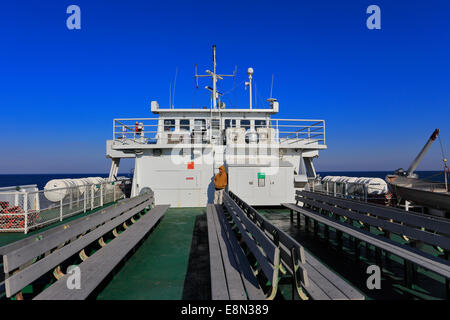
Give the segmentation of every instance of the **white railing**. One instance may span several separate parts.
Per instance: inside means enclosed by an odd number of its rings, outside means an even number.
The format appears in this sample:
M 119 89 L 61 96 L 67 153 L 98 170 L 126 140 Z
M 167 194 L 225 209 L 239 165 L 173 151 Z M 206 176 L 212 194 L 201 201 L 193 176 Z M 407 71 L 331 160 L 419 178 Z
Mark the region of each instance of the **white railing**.
M 321 145 L 326 145 L 325 134 L 325 120 L 293 119 L 280 119 L 228 118 L 225 116 L 219 120 L 212 118 L 185 119 L 175 118 L 171 119 L 165 118 L 149 118 L 113 119 L 113 140 L 125 144 L 131 142 L 145 144 L 160 144 L 173 143 L 178 140 L 181 143 L 197 143 L 198 141 L 193 136 L 197 133 L 202 133 L 209 139 L 202 139 L 199 143 L 209 143 L 212 141 L 211 136 L 214 135 L 213 131 L 217 130 L 221 132 L 228 128 L 240 128 L 257 130 L 259 128 L 273 128 L 275 132 L 275 142 L 289 145 L 301 142 L 308 144 L 315 143 Z M 203 119 L 204 123 L 200 128 L 195 126 L 194 121 Z M 168 124 L 163 121 L 173 121 Z
M 272 127 L 276 129 L 279 135 L 279 142 L 282 143 L 292 144 L 300 141 L 304 141 L 307 143 L 316 143 L 324 145 L 326 144 L 325 137 L 325 120 L 294 119 L 271 119 Z
M 129 184 L 129 180 L 120 180 L 113 182 L 106 182 L 98 184 L 89 184 L 81 186 L 47 190 L 6 192 L 0 192 L 0 232 L 22 232 L 26 233 L 31 229 L 39 228 L 52 223 L 66 219 L 76 214 L 83 213 L 116 201 L 125 197 L 124 189 L 126 184 Z M 55 202 L 49 201 L 45 194 L 47 193 L 65 194 L 59 201 Z
M 123 143 L 130 141 L 137 143 L 156 143 L 159 137 L 158 133 L 163 132 L 163 127 L 160 128 L 158 122 L 159 118 L 139 118 L 135 119 L 113 119 L 113 141 L 119 141 Z M 136 130 L 136 122 L 141 123 L 143 125 L 138 127 L 141 129 Z

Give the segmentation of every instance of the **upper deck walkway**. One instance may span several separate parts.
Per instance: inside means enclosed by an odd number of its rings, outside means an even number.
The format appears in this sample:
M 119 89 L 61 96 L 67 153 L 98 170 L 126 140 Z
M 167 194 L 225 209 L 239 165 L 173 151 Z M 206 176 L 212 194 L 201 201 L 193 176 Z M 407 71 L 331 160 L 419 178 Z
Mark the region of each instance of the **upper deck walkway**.
M 224 145 L 236 147 L 263 146 L 292 149 L 296 148 L 312 150 L 326 149 L 325 130 L 325 120 L 287 119 L 255 118 L 247 117 L 195 117 L 171 116 L 170 118 L 140 118 L 114 119 L 113 126 L 113 139 L 108 142 L 108 148 L 112 150 L 160 149 L 169 148 L 202 148 L 217 145 Z

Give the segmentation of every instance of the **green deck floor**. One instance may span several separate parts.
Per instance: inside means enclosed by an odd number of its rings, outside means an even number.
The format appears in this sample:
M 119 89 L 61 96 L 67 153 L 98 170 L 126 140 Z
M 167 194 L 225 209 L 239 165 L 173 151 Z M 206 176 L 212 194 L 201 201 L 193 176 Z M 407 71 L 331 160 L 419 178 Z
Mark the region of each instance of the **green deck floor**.
M 171 208 L 165 215 L 160 223 L 143 243 L 99 294 L 97 298 L 102 299 L 144 300 L 149 299 L 174 300 L 182 299 L 183 289 L 187 271 L 192 238 L 196 217 L 205 213 L 205 208 Z

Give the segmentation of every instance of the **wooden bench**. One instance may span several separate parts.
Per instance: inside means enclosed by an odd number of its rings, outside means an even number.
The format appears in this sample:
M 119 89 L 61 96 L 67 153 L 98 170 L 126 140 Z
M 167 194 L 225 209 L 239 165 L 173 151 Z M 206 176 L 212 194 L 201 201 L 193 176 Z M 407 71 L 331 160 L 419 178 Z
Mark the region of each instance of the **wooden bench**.
M 219 205 L 208 204 L 206 209 L 208 232 L 208 239 L 210 259 L 211 289 L 211 296 L 213 300 L 238 300 L 253 299 L 257 300 L 266 298 L 253 272 L 247 259 L 242 251 L 229 223 L 224 220 L 224 213 Z
M 0 253 L 1 265 L 2 273 L 4 269 L 3 262 L 4 259 L 3 256 L 16 250 L 20 248 L 23 248 L 31 244 L 42 240 L 47 238 L 56 233 L 61 232 L 69 228 L 76 228 L 76 226 L 83 223 L 84 221 L 92 219 L 97 216 L 100 216 L 114 209 L 118 211 L 123 207 L 120 206 L 126 205 L 133 206 L 140 200 L 135 198 L 127 198 L 120 200 L 116 203 L 101 210 L 95 212 L 87 216 L 82 217 L 60 225 L 34 235 L 29 236 L 25 238 L 0 247 Z M 0 293 L 5 293 L 5 283 L 3 280 L 0 284 Z M 2 274 L 2 279 L 9 275 Z M 153 199 L 153 191 L 149 194 Z M 116 208 L 119 206 L 121 208 Z
M 304 249 L 298 242 L 285 232 L 276 227 L 256 210 L 230 191 L 229 194 L 234 201 L 247 215 L 280 249 L 281 262 L 287 273 L 292 277 L 293 284 L 300 299 L 327 300 L 337 299 L 346 300 L 363 300 L 364 296 L 357 290 L 336 274 Z M 306 291 L 308 297 L 304 296 Z
M 130 226 L 115 239 L 114 239 L 79 265 L 81 278 L 80 285 L 80 289 L 69 289 L 67 284 L 69 273 L 34 298 L 34 300 L 82 300 L 87 298 L 102 282 L 119 263 L 151 230 L 162 217 L 170 206 L 168 205 L 157 205 L 149 212 L 145 214 L 135 223 Z
M 241 239 L 246 245 L 247 256 L 252 256 L 256 264 L 252 264 L 252 269 L 256 273 L 264 275 L 264 283 L 270 283 L 269 289 L 266 293 L 267 299 L 274 299 L 278 290 L 279 272 L 281 264 L 280 257 L 280 250 L 265 234 L 258 226 L 249 219 L 245 214 L 232 200 L 227 193 L 224 193 L 223 200 L 223 206 L 229 215 L 229 223 L 235 226 Z
M 342 232 L 356 239 L 355 244 L 356 249 L 360 240 L 376 247 L 376 256 L 377 262 L 381 267 L 381 260 L 382 250 L 403 258 L 405 262 L 405 281 L 407 285 L 411 285 L 411 264 L 415 264 L 440 275 L 447 279 L 447 291 L 450 274 L 450 262 L 445 259 L 440 258 L 418 249 L 414 245 L 421 242 L 442 248 L 448 251 L 450 247 L 450 221 L 440 218 L 412 213 L 399 209 L 364 203 L 358 201 L 339 198 L 307 191 L 297 191 L 296 200 L 302 203 L 303 207 L 296 204 L 282 204 L 291 210 L 291 217 L 293 212 L 297 212 L 298 222 L 302 215 L 315 221 L 315 232 L 317 232 L 317 222 L 323 223 L 327 228 L 331 227 L 337 230 L 337 243 L 342 244 Z M 401 244 L 390 239 L 391 233 L 395 233 L 409 240 L 412 245 Z M 383 234 L 379 235 L 370 232 L 370 226 L 378 228 Z M 356 227 L 353 222 L 359 222 L 362 228 Z M 358 257 L 359 250 L 355 252 Z
M 241 212 L 232 206 L 229 198 L 225 194 L 224 207 L 228 213 L 223 211 L 221 206 L 208 205 L 207 212 L 211 273 L 211 286 L 213 299 L 273 299 L 276 295 L 278 288 L 278 275 L 280 263 L 280 251 L 261 230 Z M 257 277 L 261 277 L 270 283 L 269 288 L 262 287 Z M 245 243 L 245 248 L 241 247 L 240 243 Z M 239 231 L 235 234 L 234 228 Z M 227 288 L 226 293 L 222 288 Z M 250 255 L 252 262 L 248 259 Z
M 152 193 L 142 195 L 120 203 L 115 207 L 109 207 L 96 213 L 73 221 L 50 232 L 49 230 L 33 238 L 33 241 L 25 241 L 21 240 L 22 246 L 18 247 L 13 244 L 8 246 L 9 250 L 14 247 L 13 251 L 4 250 L 3 261 L 6 278 L 5 283 L 7 298 L 20 292 L 23 288 L 54 269 L 53 274 L 57 280 L 64 275 L 61 270 L 61 265 L 70 258 L 85 261 L 88 257 L 84 249 L 94 245 L 101 250 L 106 246 L 103 236 L 112 234 L 114 238 L 119 236 L 117 228 L 127 229 L 129 225 L 134 224 L 143 210 L 149 208 L 154 201 Z
M 95 216 L 103 214 L 106 211 L 108 211 L 115 207 L 127 204 L 130 202 L 134 203 L 138 200 L 135 198 L 128 198 L 119 200 L 116 204 L 107 207 L 103 209 L 86 216 L 60 225 L 39 233 L 11 243 L 4 246 L 0 247 L 0 256 L 2 256 L 17 249 L 25 246 L 31 243 L 42 240 L 44 238 L 48 237 L 57 232 L 67 229 L 67 227 L 72 227 L 80 223 L 85 220 L 90 219 Z M 152 198 L 154 193 L 151 193 Z

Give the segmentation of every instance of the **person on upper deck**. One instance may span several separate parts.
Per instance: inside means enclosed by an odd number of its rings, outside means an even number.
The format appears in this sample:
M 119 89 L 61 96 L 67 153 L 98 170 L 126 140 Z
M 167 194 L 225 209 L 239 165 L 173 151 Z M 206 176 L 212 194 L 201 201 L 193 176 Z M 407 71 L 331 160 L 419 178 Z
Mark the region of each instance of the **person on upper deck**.
M 223 165 L 219 167 L 219 173 L 215 175 L 214 180 L 215 189 L 214 200 L 214 204 L 222 204 L 223 200 L 223 194 L 224 190 L 227 185 L 227 175 L 225 169 Z

